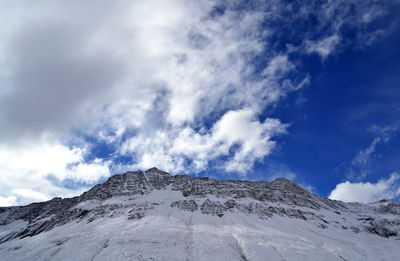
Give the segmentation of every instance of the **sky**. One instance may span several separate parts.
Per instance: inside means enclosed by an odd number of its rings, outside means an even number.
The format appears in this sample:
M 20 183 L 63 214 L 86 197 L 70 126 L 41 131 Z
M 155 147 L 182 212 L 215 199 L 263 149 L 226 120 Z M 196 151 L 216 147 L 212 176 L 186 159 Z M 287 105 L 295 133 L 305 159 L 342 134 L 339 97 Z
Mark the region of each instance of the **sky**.
M 0 0 L 0 206 L 21 205 L 53 198 L 77 195 L 115 174 L 155 167 L 170 173 L 226 179 L 270 181 L 278 177 L 285 177 L 321 196 L 344 201 L 372 202 L 383 199 L 400 200 L 400 7 L 399 0 L 275 1 L 150 0 L 146 1 L 107 0 L 69 1 L 12 1 Z

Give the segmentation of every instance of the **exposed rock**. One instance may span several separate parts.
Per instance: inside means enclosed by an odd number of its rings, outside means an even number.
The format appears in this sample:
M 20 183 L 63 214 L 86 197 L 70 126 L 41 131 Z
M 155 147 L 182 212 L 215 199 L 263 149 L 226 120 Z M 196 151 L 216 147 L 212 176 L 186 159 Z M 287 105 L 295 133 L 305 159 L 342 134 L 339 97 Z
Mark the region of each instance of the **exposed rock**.
M 201 213 L 206 214 L 216 215 L 221 217 L 223 214 L 225 210 L 225 208 L 223 204 L 217 201 L 212 201 L 208 199 L 204 201 L 200 208 L 201 209 Z
M 25 206 L 0 208 L 0 225 L 5 225 L 17 220 L 23 220 L 27 222 L 27 226 L 19 230 L 1 234 L 0 243 L 16 238 L 21 238 L 35 235 L 70 222 L 79 222 L 84 219 L 88 224 L 99 218 L 124 216 L 133 220 L 143 218 L 151 211 L 164 204 L 162 198 L 149 199 L 151 193 L 166 191 L 181 194 L 181 199 L 175 199 L 165 203 L 170 207 L 182 211 L 196 212 L 198 209 L 200 214 L 222 217 L 228 213 L 235 214 L 254 215 L 262 219 L 268 219 L 275 215 L 309 221 L 322 228 L 333 225 L 321 214 L 321 210 L 328 211 L 339 217 L 348 212 L 355 217 L 350 225 L 343 216 L 342 222 L 334 221 L 335 226 L 344 229 L 350 227 L 351 231 L 358 233 L 362 231 L 376 234 L 384 237 L 399 236 L 400 218 L 400 203 L 392 201 L 382 201 L 370 204 L 348 203 L 327 199 L 311 193 L 289 180 L 280 178 L 271 182 L 255 181 L 218 180 L 201 177 L 193 179 L 186 175 L 180 175 L 172 176 L 155 168 L 151 168 L 145 172 L 139 171 L 116 175 L 109 178 L 105 183 L 97 185 L 88 191 L 77 197 L 64 199 L 56 198 L 46 202 L 35 203 Z M 374 213 L 383 214 L 371 216 L 367 213 Z M 118 197 L 128 201 L 119 202 Z
M 193 212 L 197 210 L 198 208 L 198 207 L 197 203 L 193 200 L 183 200 L 181 201 L 174 201 L 171 205 L 171 207 L 176 207 L 181 210 L 189 211 Z

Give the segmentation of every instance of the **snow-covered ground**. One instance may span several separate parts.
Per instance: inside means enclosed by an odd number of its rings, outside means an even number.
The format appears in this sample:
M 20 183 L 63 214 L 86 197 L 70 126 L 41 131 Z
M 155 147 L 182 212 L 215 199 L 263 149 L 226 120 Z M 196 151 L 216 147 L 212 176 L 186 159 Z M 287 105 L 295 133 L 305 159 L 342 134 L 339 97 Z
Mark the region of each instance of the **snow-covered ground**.
M 138 220 L 129 220 L 123 216 L 113 218 L 107 217 L 99 219 L 89 223 L 85 220 L 69 223 L 32 237 L 27 237 L 6 242 L 0 245 L 0 259 L 5 260 L 388 260 L 398 260 L 400 252 L 400 241 L 392 239 L 383 238 L 369 233 L 355 233 L 350 230 L 344 230 L 333 228 L 320 228 L 306 221 L 279 216 L 264 220 L 258 218 L 251 215 L 235 214 L 228 214 L 221 217 L 206 215 L 194 212 L 183 212 L 171 208 L 166 214 L 155 213 Z M 14 226 L 21 226 L 16 220 Z
M 191 195 L 183 196 L 182 191 L 174 189 L 170 183 L 159 189 L 150 188 L 149 192 L 115 196 L 104 199 L 94 198 L 85 198 L 71 207 L 68 213 L 86 213 L 30 236 L 9 236 L 14 235 L 26 235 L 25 229 L 36 222 L 55 219 L 56 213 L 35 219 L 29 223 L 21 219 L 16 219 L 9 224 L 0 225 L 0 238 L 10 237 L 0 244 L 0 260 L 238 260 L 400 260 L 400 237 L 396 234 L 399 205 L 394 202 L 380 202 L 372 204 L 344 203 L 336 203 L 340 208 L 312 208 L 290 204 L 281 201 L 269 202 L 247 197 L 233 198 L 228 194 L 220 195 Z M 379 233 L 368 226 L 378 220 L 391 225 L 391 233 L 387 238 L 385 233 Z M 318 203 L 318 196 L 304 194 L 314 200 L 315 204 L 325 204 L 324 198 Z M 3 220 L 8 216 L 7 208 L 0 216 Z M 260 206 L 274 213 L 257 211 Z M 285 184 L 277 194 L 285 192 L 288 188 Z M 387 229 L 377 225 L 375 229 Z M 235 206 L 231 205 L 233 199 Z

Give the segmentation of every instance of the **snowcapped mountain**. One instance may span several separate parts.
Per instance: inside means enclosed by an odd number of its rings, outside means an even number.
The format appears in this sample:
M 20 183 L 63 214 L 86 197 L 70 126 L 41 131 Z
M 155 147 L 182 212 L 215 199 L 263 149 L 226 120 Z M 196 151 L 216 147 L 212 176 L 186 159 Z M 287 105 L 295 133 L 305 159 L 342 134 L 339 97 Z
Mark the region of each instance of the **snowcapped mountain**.
M 113 176 L 103 184 L 97 185 L 80 196 L 65 199 L 55 198 L 47 202 L 35 203 L 25 206 L 0 208 L 0 260 L 7 260 L 400 260 L 400 203 L 386 200 L 370 204 L 346 203 L 327 199 L 311 193 L 289 180 L 280 178 L 270 182 L 258 182 L 227 180 L 222 181 L 206 178 L 191 178 L 185 175 L 172 176 L 153 167 L 145 172 L 138 171 Z

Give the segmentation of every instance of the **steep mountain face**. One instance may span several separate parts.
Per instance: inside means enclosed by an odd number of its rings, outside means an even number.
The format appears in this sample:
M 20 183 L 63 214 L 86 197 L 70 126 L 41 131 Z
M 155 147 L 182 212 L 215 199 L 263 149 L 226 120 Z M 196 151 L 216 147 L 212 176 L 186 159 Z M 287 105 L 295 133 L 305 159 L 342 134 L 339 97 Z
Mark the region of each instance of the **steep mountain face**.
M 25 206 L 0 208 L 0 259 L 9 260 L 232 260 L 397 260 L 400 253 L 400 203 L 387 200 L 369 204 L 347 203 L 326 199 L 309 192 L 289 180 L 280 178 L 270 182 L 257 182 L 226 180 L 222 181 L 206 178 L 191 178 L 185 175 L 172 176 L 153 167 L 145 172 L 138 171 L 117 175 L 77 197 L 64 199 L 56 198 L 46 202 L 36 203 Z

